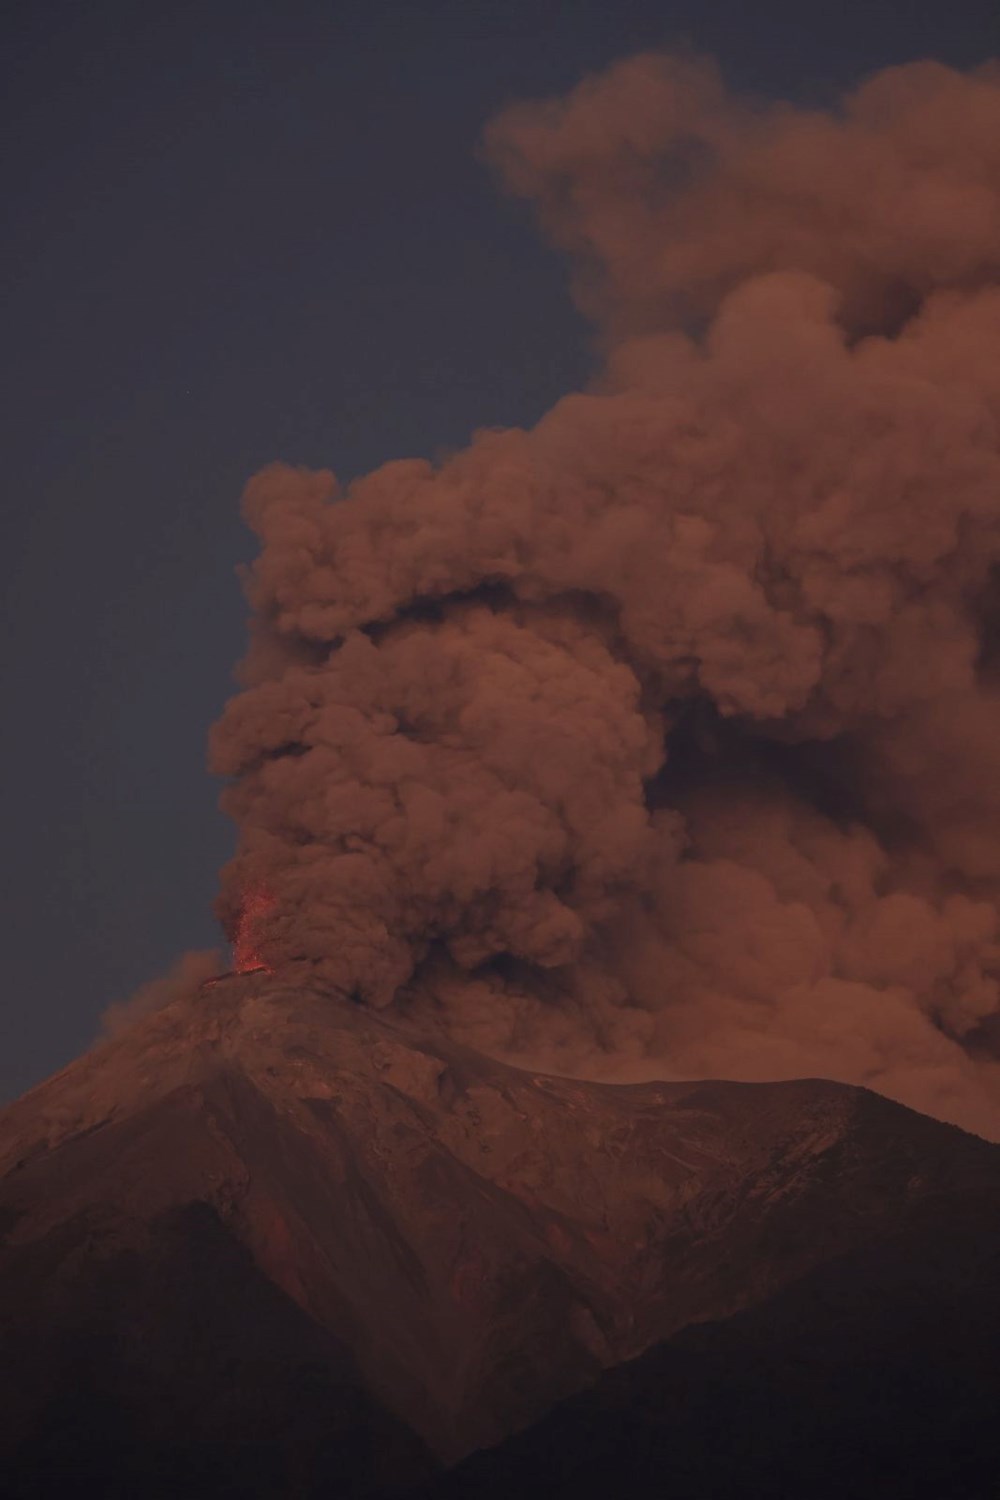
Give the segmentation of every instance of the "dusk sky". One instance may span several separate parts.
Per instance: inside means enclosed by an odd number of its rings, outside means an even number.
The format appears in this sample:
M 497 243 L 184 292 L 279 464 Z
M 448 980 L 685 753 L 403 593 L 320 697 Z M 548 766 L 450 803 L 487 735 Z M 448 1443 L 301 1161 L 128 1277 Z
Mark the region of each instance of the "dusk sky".
M 483 125 L 506 102 L 567 91 L 584 73 L 639 50 L 686 45 L 715 56 L 735 89 L 825 104 L 844 86 L 883 65 L 929 56 L 965 68 L 1000 51 L 996 0 L 815 6 L 731 0 L 461 3 L 346 3 L 66 4 L 9 7 L 4 39 L 6 247 L 3 428 L 7 475 L 4 676 L 6 742 L 3 823 L 8 843 L 0 1097 L 8 1099 L 70 1059 L 96 1035 L 101 1011 L 168 967 L 179 952 L 220 942 L 210 905 L 235 839 L 205 768 L 205 735 L 229 694 L 247 615 L 234 570 L 252 551 L 237 505 L 248 476 L 272 459 L 330 468 L 346 479 L 393 457 L 435 455 L 462 444 L 476 427 L 529 423 L 589 376 L 589 330 L 572 307 L 562 262 L 542 245 L 528 211 L 502 196 L 476 152 Z

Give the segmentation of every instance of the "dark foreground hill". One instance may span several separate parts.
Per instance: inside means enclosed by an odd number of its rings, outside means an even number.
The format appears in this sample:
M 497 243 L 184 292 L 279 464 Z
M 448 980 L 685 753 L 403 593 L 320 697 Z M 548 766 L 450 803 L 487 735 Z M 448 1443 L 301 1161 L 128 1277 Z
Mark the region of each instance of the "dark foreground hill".
M 688 1328 L 635 1361 L 603 1375 L 595 1386 L 496 1449 L 472 1457 L 425 1491 L 434 1500 L 503 1500 L 525 1494 L 579 1500 L 621 1495 L 636 1500 L 912 1500 L 994 1500 L 1000 1492 L 1000 1440 L 997 1433 L 997 1403 L 1000 1396 L 1000 1250 L 996 1226 L 967 1205 L 944 1223 L 907 1230 L 818 1268 L 761 1304 L 724 1321 Z
M 515 1494 L 721 1496 L 988 1496 L 1000 1471 L 992 1456 L 1000 1318 L 1000 1150 L 859 1090 L 828 1083 L 595 1085 L 528 1075 L 346 1004 L 255 976 L 227 982 L 138 1024 L 12 1106 L 0 1120 L 1 1471 L 4 1497 L 378 1496 L 408 1491 L 494 1500 Z

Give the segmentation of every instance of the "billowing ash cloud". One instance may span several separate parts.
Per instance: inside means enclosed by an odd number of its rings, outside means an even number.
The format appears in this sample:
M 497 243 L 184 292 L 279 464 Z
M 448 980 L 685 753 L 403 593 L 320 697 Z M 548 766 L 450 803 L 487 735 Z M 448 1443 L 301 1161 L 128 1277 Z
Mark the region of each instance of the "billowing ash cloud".
M 260 915 L 251 944 L 275 969 L 301 967 L 360 1001 L 413 1007 L 488 1050 L 558 1070 L 602 1077 L 827 1075 L 868 1085 L 981 1131 L 1000 1134 L 1000 945 L 1000 73 L 918 65 L 881 73 L 830 114 L 733 100 L 707 65 L 643 56 L 584 83 L 566 100 L 512 108 L 491 125 L 487 148 L 511 190 L 535 200 L 545 229 L 574 259 L 579 297 L 606 335 L 607 366 L 592 390 L 563 399 L 532 431 L 486 431 L 442 466 L 396 461 L 341 491 L 332 475 L 274 465 L 250 482 L 244 506 L 263 548 L 248 585 L 256 622 L 244 682 L 213 736 L 213 757 L 241 843 L 224 876 L 220 913 L 233 934 L 249 901 Z
M 102 1039 L 115 1038 L 139 1020 L 170 1005 L 176 1001 L 194 997 L 206 981 L 218 976 L 222 958 L 217 950 L 189 950 L 178 957 L 166 973 L 143 984 L 126 1000 L 112 1003 L 101 1017 Z

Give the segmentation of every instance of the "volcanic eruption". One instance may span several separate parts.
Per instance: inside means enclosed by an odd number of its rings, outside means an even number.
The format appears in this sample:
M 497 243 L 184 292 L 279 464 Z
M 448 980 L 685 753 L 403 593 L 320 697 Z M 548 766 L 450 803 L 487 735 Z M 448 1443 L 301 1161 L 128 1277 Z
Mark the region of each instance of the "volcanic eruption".
M 244 974 L 268 970 L 260 951 L 259 925 L 273 905 L 274 898 L 266 888 L 258 887 L 245 892 L 239 910 L 233 934 L 232 949 L 234 972 Z
M 881 73 L 828 113 L 735 100 L 706 63 L 642 56 L 584 83 L 566 100 L 511 108 L 488 130 L 487 154 L 573 260 L 579 304 L 597 321 L 605 362 L 591 389 L 565 398 L 530 431 L 487 431 L 444 463 L 394 462 L 342 489 L 331 474 L 274 465 L 250 481 L 243 507 L 262 544 L 247 584 L 254 615 L 242 687 L 212 734 L 212 759 L 240 837 L 218 901 L 234 968 L 193 953 L 113 1016 L 99 1045 L 0 1116 L 0 1472 L 12 1500 L 70 1496 L 448 1497 L 636 1495 L 982 1500 L 995 1478 L 996 1353 L 1000 1332 L 1000 1148 L 878 1094 L 987 1134 L 1000 1134 L 1000 784 L 994 772 L 1000 697 L 1000 73 L 920 65 Z
M 780 1078 L 818 1074 L 861 1084 L 986 1134 L 1000 1133 L 998 973 L 1000 658 L 1000 73 L 992 66 L 965 74 L 931 63 L 886 69 L 827 111 L 736 99 L 706 62 L 645 55 L 587 80 L 565 99 L 512 107 L 489 126 L 485 149 L 509 189 L 536 205 L 546 234 L 572 257 L 578 303 L 597 323 L 604 364 L 588 390 L 565 397 L 530 430 L 485 431 L 441 465 L 399 460 L 342 488 L 332 474 L 273 464 L 248 484 L 243 509 L 262 546 L 247 583 L 254 625 L 241 690 L 212 734 L 212 759 L 239 830 L 239 850 L 224 874 L 219 912 L 241 955 L 378 1008 L 394 1007 L 498 1057 L 587 1079 Z

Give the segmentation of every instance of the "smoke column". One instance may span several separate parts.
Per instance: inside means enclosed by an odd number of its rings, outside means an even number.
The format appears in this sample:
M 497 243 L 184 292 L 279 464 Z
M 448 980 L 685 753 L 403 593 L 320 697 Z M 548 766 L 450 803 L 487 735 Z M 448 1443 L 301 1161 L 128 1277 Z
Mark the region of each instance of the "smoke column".
M 377 1007 L 400 1005 L 494 1054 L 592 1078 L 828 1076 L 863 1084 L 986 1134 L 1000 1135 L 1000 79 L 992 66 L 966 76 L 929 62 L 882 72 L 828 113 L 734 99 L 706 63 L 643 55 L 584 82 L 567 99 L 513 107 L 491 124 L 485 148 L 509 190 L 535 203 L 545 233 L 571 257 L 579 305 L 598 323 L 607 359 L 592 389 L 566 397 L 531 430 L 487 431 L 439 467 L 394 461 L 342 491 L 332 474 L 273 465 L 250 481 L 243 506 L 262 548 L 247 585 L 255 619 L 241 690 L 212 734 L 212 758 L 240 839 L 219 896 L 222 922 L 271 967 Z

